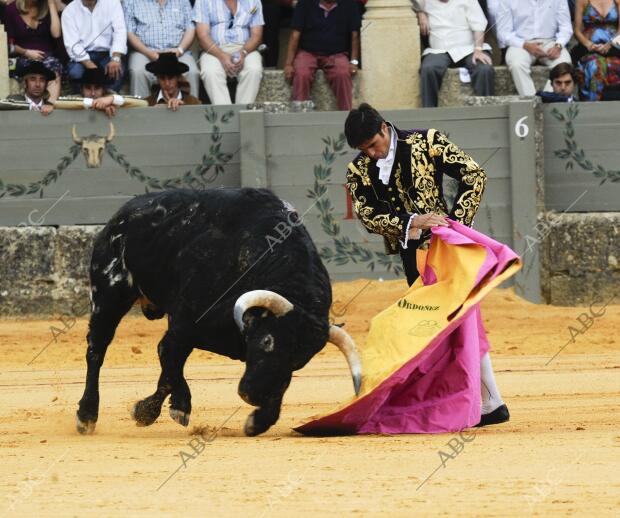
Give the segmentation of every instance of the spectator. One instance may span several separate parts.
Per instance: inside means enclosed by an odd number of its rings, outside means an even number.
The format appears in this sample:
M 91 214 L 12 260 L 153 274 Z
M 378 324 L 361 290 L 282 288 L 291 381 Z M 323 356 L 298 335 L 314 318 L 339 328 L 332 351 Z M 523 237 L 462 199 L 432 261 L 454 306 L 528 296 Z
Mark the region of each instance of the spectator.
M 263 70 L 261 54 L 256 50 L 262 40 L 263 24 L 264 24 L 260 0 L 197 0 L 194 9 L 194 19 L 197 24 L 198 39 L 203 50 L 200 59 L 200 75 L 212 104 L 232 104 L 226 78 L 238 77 L 238 83 L 235 102 L 245 104 L 254 102 L 259 88 Z M 233 6 L 231 11 L 229 5 Z
M 519 95 L 526 96 L 535 96 L 536 89 L 531 77 L 531 65 L 537 62 L 550 67 L 562 62 L 571 63 L 570 55 L 565 47 L 573 34 L 567 0 L 501 0 L 498 5 L 497 18 L 497 28 L 498 38 L 508 46 L 505 59 Z
M 618 0 L 599 0 L 596 5 L 585 0 L 577 0 L 575 10 L 575 35 L 579 43 L 573 50 L 573 58 L 576 63 L 579 79 L 580 99 L 586 101 L 594 101 L 603 99 L 605 89 L 609 88 L 614 89 L 620 85 L 620 50 L 611 43 L 614 38 L 620 31 Z
M 14 2 L 14 0 L 0 0 L 0 24 L 5 24 L 5 15 L 6 7 L 10 4 Z
M 81 79 L 81 99 L 77 100 L 73 98 L 65 99 L 61 98 L 55 103 L 56 109 L 92 109 L 100 111 L 111 117 L 115 115 L 118 107 L 126 107 L 147 106 L 146 101 L 138 99 L 128 99 L 115 93 L 107 89 L 111 81 L 102 69 L 98 67 L 94 69 L 86 69 Z
M 294 6 L 298 0 L 261 0 L 264 20 L 263 42 L 266 46 L 266 51 L 264 54 L 264 63 L 265 67 L 277 67 L 279 59 L 280 35 L 280 30 L 283 26 L 283 22 L 292 16 Z
M 199 89 L 199 75 L 196 62 L 189 49 L 192 44 L 195 34 L 192 9 L 189 0 L 129 0 L 124 3 L 129 45 L 136 50 L 129 55 L 130 90 L 132 95 L 147 97 L 156 78 L 144 68 L 147 63 L 157 61 L 160 53 L 165 52 L 174 52 L 188 67 L 187 79 L 193 96 L 197 96 Z
M 576 101 L 574 94 L 577 79 L 577 75 L 572 65 L 567 63 L 560 63 L 550 70 L 549 78 L 554 92 L 537 91 L 536 95 L 541 97 L 543 103 L 566 102 L 572 102 Z
M 361 19 L 358 3 L 354 0 L 300 0 L 295 8 L 291 25 L 293 30 L 289 41 L 287 58 L 284 70 L 286 79 L 293 84 L 293 100 L 302 101 L 310 99 L 310 91 L 317 68 L 321 69 L 335 94 L 339 110 L 352 110 L 352 77 L 357 73 L 359 64 Z
M 176 53 L 160 53 L 157 60 L 146 64 L 147 70 L 157 77 L 159 88 L 154 91 L 147 99 L 149 106 L 166 106 L 173 111 L 177 110 L 180 105 L 198 105 L 202 103 L 197 98 L 182 90 L 180 85 L 183 80 L 183 74 L 189 70 L 188 65 L 179 61 Z
M 19 75 L 23 79 L 24 95 L 19 94 L 11 95 L 6 98 L 13 101 L 26 101 L 29 105 L 29 110 L 34 111 L 38 111 L 45 116 L 49 115 L 54 109 L 54 105 L 45 98 L 46 90 L 49 82 L 55 80 L 55 73 L 49 69 L 40 61 L 32 61 L 24 64 L 18 69 Z
M 60 96 L 61 81 L 63 70 L 62 62 L 54 55 L 54 39 L 61 37 L 61 26 L 56 3 L 52 0 L 17 0 L 7 6 L 5 15 L 6 21 L 6 29 L 9 42 L 13 44 L 13 53 L 18 55 L 17 67 L 24 67 L 28 61 L 41 61 L 46 68 L 54 72 L 55 76 L 48 84 L 49 101 L 53 103 Z
M 481 1 L 481 6 L 490 25 L 486 32 L 493 30 L 493 31 L 496 36 L 497 42 L 500 49 L 504 49 L 506 46 L 504 42 L 500 40 L 497 31 L 497 14 L 501 0 L 487 0 L 484 6 Z
M 422 102 L 424 107 L 436 107 L 438 103 L 438 94 L 443 78 L 448 67 L 465 67 L 469 72 L 475 94 L 482 96 L 494 95 L 494 70 L 492 66 L 491 47 L 484 42 L 485 30 L 487 21 L 477 0 L 427 0 L 422 3 L 424 10 L 417 13 L 420 28 L 429 34 L 429 47 L 424 50 L 421 68 L 421 86 Z
M 575 13 L 575 0 L 567 0 L 569 8 L 569 10 L 571 14 L 571 17 L 574 21 Z
M 122 56 L 127 53 L 127 35 L 123 11 L 119 0 L 73 0 L 64 10 L 61 22 L 64 42 L 70 61 L 68 68 L 68 73 L 76 91 L 76 86 L 80 81 L 85 69 L 100 67 L 104 68 L 107 76 L 113 80 L 110 87 L 118 93 L 123 79 L 123 67 L 121 61 Z

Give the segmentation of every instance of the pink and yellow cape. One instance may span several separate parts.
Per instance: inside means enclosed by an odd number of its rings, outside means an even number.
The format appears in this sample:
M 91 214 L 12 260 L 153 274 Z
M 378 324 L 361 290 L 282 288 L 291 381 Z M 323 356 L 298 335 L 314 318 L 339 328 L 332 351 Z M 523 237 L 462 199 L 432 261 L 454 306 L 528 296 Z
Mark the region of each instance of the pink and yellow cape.
M 489 346 L 480 313 L 479 302 L 495 287 L 516 273 L 522 265 L 519 256 L 508 247 L 468 227 L 450 220 L 449 227 L 434 227 L 428 251 L 417 250 L 417 262 L 421 276 L 398 301 L 373 318 L 366 344 L 359 348 L 363 377 L 359 395 L 339 408 L 325 415 L 311 418 L 294 429 L 306 435 L 429 433 L 454 432 L 473 426 L 480 421 L 480 358 L 488 351 Z

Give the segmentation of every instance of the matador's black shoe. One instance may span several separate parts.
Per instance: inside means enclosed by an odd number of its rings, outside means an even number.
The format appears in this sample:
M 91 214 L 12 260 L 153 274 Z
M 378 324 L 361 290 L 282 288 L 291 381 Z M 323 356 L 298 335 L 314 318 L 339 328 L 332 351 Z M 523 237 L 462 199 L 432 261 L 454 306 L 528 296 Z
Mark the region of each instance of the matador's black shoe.
M 490 425 L 503 423 L 509 421 L 510 415 L 507 407 L 504 403 L 496 409 L 488 414 L 482 415 L 479 423 L 474 426 L 479 427 Z

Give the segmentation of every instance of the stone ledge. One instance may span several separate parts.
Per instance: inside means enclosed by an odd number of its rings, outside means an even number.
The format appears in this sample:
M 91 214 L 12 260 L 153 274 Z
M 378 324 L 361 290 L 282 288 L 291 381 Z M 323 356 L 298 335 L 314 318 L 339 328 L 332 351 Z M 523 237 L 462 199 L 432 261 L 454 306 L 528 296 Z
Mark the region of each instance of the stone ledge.
M 532 236 L 543 241 L 544 254 L 542 268 L 544 276 L 542 280 L 543 294 L 549 303 L 557 305 L 568 306 L 588 304 L 598 301 L 619 300 L 620 296 L 618 289 L 620 283 L 620 212 L 565 213 L 547 212 L 539 223 L 537 235 Z
M 461 83 L 459 76 L 459 72 L 457 68 L 450 68 L 446 73 L 443 79 L 442 86 L 439 93 L 439 106 L 460 106 L 465 105 L 468 97 L 474 96 L 474 92 L 470 83 Z M 495 96 L 516 96 L 517 92 L 513 82 L 511 74 L 506 66 L 494 66 L 495 74 Z M 532 69 L 532 76 L 537 89 L 542 89 L 548 80 L 549 68 L 542 66 L 534 66 Z
M 89 285 L 88 270 L 94 237 L 102 229 L 100 225 L 51 227 L 0 227 L 0 249 L 4 251 L 0 267 L 0 316 L 75 314 L 75 307 L 86 307 L 89 299 Z M 620 213 L 564 213 L 546 212 L 531 234 L 542 255 L 542 298 L 553 305 L 569 306 L 586 305 L 597 301 L 620 300 L 617 288 L 620 284 Z
M 290 102 L 292 93 L 292 86 L 284 79 L 284 72 L 281 70 L 265 70 L 263 76 L 257 98 L 255 103 L 272 102 Z M 338 111 L 336 99 L 322 71 L 318 69 L 311 92 L 311 99 L 314 103 L 315 110 L 320 111 Z M 359 104 L 359 78 L 362 71 L 359 71 L 353 82 L 353 106 Z
M 89 299 L 89 282 L 88 269 L 94 238 L 103 226 L 68 226 L 0 227 L 0 249 L 4 252 L 0 267 L 0 315 L 48 315 L 64 313 L 72 315 L 72 306 L 87 304 Z

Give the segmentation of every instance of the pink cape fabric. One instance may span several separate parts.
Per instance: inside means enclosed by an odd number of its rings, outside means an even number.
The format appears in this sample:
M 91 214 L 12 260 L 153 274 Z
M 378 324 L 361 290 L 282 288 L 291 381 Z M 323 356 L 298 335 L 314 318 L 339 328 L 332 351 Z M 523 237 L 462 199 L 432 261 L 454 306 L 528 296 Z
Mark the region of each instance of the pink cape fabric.
M 439 239 L 450 245 L 481 245 L 486 251 L 486 257 L 476 276 L 469 307 L 454 319 L 417 354 L 370 392 L 354 400 L 344 408 L 329 415 L 310 420 L 294 429 L 308 435 L 435 433 L 459 431 L 477 424 L 480 419 L 480 359 L 490 348 L 481 319 L 479 300 L 494 286 L 518 270 L 519 258 L 510 248 L 466 226 L 450 221 L 450 227 L 436 227 L 432 229 L 431 248 L 434 240 Z M 437 280 L 431 267 L 427 264 L 421 276 L 424 286 L 434 284 Z M 512 273 L 505 273 L 510 268 Z

